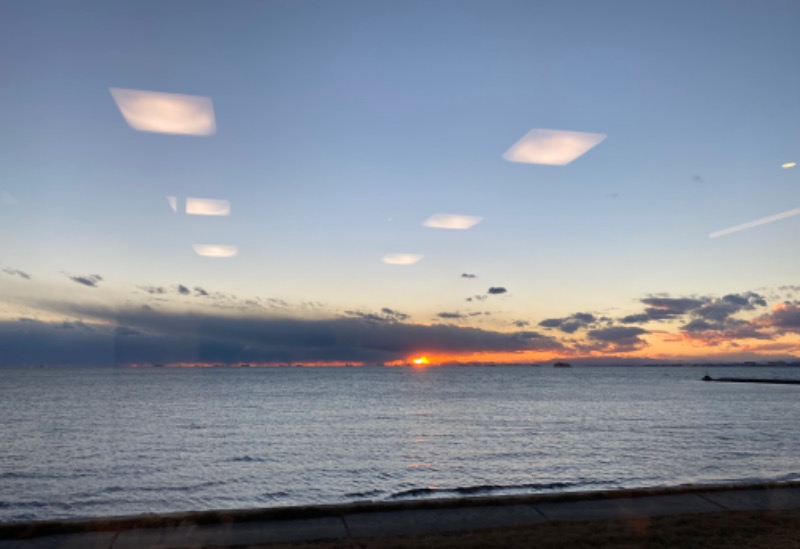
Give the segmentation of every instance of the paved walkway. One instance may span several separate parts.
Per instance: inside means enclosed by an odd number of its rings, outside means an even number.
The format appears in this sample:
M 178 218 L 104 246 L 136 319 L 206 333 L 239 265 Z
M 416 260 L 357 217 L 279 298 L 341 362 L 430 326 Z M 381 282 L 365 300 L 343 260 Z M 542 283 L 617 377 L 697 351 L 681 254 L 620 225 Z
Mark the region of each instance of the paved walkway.
M 176 525 L 149 528 L 131 527 L 131 522 L 119 521 L 119 528 L 89 533 L 63 533 L 47 535 L 25 539 L 8 539 L 9 533 L 0 534 L 0 549 L 168 549 L 235 546 L 306 541 L 353 539 L 386 536 L 447 533 L 510 526 L 521 526 L 553 521 L 572 521 L 689 514 L 733 510 L 771 510 L 800 509 L 800 484 L 783 486 L 756 486 L 720 490 L 708 488 L 693 490 L 683 489 L 595 494 L 589 493 L 552 496 L 532 496 L 500 498 L 384 504 L 359 504 L 313 508 L 314 518 L 278 518 L 292 515 L 291 509 L 278 512 L 276 518 L 253 520 L 254 515 L 246 516 L 246 522 L 234 512 L 225 521 L 215 524 L 192 524 L 192 517 L 201 517 L 202 513 L 177 516 Z M 80 522 L 67 523 L 73 531 Z

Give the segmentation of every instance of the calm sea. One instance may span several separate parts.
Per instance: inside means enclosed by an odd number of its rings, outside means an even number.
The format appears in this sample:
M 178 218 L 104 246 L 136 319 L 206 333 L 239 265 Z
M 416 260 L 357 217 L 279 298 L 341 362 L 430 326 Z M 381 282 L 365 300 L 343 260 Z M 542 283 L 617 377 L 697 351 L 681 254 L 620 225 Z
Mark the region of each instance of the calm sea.
M 800 386 L 702 383 L 703 370 L 695 368 L 652 368 L 451 367 L 445 368 L 117 369 L 13 369 L 0 371 L 0 521 L 320 503 L 466 495 L 521 493 L 800 478 Z M 800 378 L 800 368 L 713 368 L 713 375 Z

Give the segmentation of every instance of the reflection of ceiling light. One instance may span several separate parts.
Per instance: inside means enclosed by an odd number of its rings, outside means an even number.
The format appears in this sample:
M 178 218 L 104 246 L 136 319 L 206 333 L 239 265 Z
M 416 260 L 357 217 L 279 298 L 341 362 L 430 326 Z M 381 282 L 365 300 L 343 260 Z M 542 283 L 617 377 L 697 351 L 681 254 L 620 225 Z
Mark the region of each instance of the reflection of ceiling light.
M 207 97 L 128 89 L 110 88 L 110 92 L 127 123 L 135 130 L 148 132 L 202 136 L 214 134 L 216 130 L 212 99 Z
M 761 225 L 780 220 L 793 216 L 800 215 L 800 208 L 795 209 L 780 213 L 726 229 L 710 233 L 709 238 L 715 238 L 721 236 L 755 227 Z
M 237 255 L 238 251 L 236 246 L 230 245 L 218 245 L 198 244 L 194 244 L 193 248 L 197 254 L 206 257 L 216 257 L 225 258 Z
M 601 134 L 545 129 L 533 129 L 504 153 L 503 158 L 513 162 L 553 165 L 567 165 L 600 143 L 606 138 L 606 134 Z
M 383 262 L 388 264 L 397 265 L 409 265 L 414 264 L 421 260 L 425 256 L 418 254 L 392 253 L 386 254 L 383 258 Z
M 177 197 L 175 196 L 166 196 L 167 200 L 173 212 L 177 212 Z
M 229 201 L 225 200 L 193 198 L 190 197 L 186 199 L 186 214 L 193 215 L 203 215 L 226 216 L 230 214 L 230 205 Z
M 791 168 L 796 166 L 796 162 L 790 162 L 782 164 L 782 168 L 786 169 Z
M 435 214 L 423 222 L 423 226 L 431 228 L 452 229 L 468 229 L 482 221 L 482 217 L 462 215 L 440 214 Z

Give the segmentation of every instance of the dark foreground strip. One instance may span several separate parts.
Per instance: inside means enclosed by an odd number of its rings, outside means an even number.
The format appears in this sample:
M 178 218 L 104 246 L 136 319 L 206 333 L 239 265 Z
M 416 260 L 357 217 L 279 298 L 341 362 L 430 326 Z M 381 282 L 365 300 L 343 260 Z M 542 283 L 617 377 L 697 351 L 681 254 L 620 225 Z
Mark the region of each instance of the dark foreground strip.
M 697 485 L 666 488 L 614 490 L 550 494 L 455 498 L 408 501 L 374 502 L 369 501 L 337 505 L 301 506 L 243 510 L 221 510 L 74 520 L 40 521 L 0 524 L 0 540 L 18 540 L 58 535 L 109 532 L 123 536 L 135 530 L 219 527 L 227 530 L 257 527 L 255 523 L 282 522 L 315 519 L 311 522 L 337 522 L 347 518 L 348 529 L 357 529 L 358 517 L 373 517 L 373 522 L 396 511 L 411 511 L 420 516 L 422 511 L 431 510 L 447 511 L 455 516 L 465 513 L 486 514 L 488 508 L 515 508 L 524 513 L 523 506 L 534 507 L 543 519 L 558 520 L 567 510 L 563 504 L 572 503 L 570 515 L 583 514 L 587 517 L 605 513 L 605 509 L 628 509 L 636 506 L 646 508 L 654 497 L 668 496 L 681 506 L 685 505 L 679 496 L 718 494 L 727 498 L 725 507 L 719 504 L 719 511 L 736 505 L 727 505 L 728 501 L 736 503 L 736 494 L 751 491 L 767 494 L 769 490 L 786 489 L 800 489 L 800 481 L 753 484 Z

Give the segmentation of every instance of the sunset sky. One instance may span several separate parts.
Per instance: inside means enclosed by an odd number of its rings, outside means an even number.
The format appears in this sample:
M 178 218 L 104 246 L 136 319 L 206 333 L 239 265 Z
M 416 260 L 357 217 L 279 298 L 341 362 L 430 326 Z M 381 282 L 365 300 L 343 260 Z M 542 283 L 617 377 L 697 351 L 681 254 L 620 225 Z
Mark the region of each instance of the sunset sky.
M 800 5 L 795 0 L 674 2 L 354 1 L 264 1 L 254 2 L 4 2 L 0 16 L 0 366 L 237 363 L 389 363 L 427 356 L 432 363 L 457 360 L 531 362 L 605 356 L 684 360 L 775 360 L 800 356 L 800 171 Z

